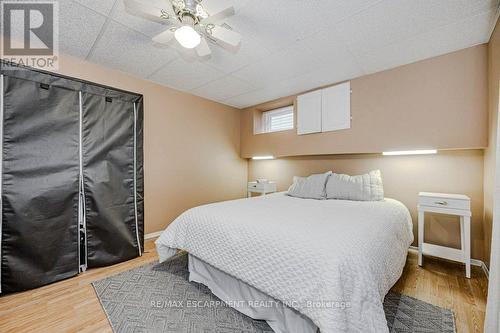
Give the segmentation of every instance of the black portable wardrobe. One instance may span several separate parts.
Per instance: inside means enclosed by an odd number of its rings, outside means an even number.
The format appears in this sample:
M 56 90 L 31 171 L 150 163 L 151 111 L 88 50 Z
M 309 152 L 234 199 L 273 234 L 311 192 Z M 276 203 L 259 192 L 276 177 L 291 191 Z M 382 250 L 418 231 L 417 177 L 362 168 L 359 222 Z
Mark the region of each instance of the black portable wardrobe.
M 143 166 L 143 99 L 140 95 L 46 72 L 3 64 L 0 68 L 0 199 L 1 220 L 0 227 L 1 292 L 5 293 L 30 289 L 76 275 L 87 268 L 113 264 L 142 255 L 144 233 Z

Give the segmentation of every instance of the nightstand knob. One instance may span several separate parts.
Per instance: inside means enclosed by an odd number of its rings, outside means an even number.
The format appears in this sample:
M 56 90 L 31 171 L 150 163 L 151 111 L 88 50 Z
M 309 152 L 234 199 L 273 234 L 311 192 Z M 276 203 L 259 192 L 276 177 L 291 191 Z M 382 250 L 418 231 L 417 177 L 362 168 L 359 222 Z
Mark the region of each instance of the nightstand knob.
M 448 202 L 444 201 L 436 201 L 435 204 L 441 205 L 445 206 L 448 205 Z

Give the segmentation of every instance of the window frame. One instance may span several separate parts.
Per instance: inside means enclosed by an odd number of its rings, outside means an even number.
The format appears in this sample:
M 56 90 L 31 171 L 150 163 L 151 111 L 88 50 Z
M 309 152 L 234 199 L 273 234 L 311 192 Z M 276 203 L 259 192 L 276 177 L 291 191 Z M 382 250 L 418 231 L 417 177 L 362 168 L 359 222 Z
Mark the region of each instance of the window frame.
M 261 129 L 260 134 L 280 132 L 284 131 L 293 130 L 295 127 L 295 115 L 294 104 L 274 109 L 263 111 L 261 117 Z M 286 114 L 291 114 L 292 118 L 292 123 L 290 128 L 285 128 L 272 130 L 271 126 L 271 120 L 274 115 L 274 117 L 278 116 Z

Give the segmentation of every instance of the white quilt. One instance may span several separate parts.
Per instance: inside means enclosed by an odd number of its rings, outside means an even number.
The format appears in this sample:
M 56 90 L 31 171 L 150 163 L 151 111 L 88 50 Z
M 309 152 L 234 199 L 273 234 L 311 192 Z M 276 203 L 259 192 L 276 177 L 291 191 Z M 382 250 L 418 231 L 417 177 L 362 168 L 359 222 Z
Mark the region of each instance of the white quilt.
M 224 202 L 197 207 L 187 211 L 180 216 L 164 231 L 156 243 L 161 262 L 176 252 L 172 249 L 182 249 L 215 267 L 235 277 L 304 314 L 318 326 L 322 333 L 339 332 L 388 332 L 383 306 L 384 296 L 399 278 L 404 266 L 408 249 L 413 240 L 411 217 L 406 207 L 398 201 L 387 199 L 377 202 L 302 199 L 290 197 L 282 193 L 271 195 Z

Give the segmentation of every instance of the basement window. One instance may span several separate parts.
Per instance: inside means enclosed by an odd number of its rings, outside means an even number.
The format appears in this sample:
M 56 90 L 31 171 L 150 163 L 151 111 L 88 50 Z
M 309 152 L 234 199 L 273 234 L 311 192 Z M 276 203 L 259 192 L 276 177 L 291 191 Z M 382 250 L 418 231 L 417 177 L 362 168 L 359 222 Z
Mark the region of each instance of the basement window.
M 268 133 L 281 131 L 290 130 L 294 128 L 294 109 L 293 104 L 289 106 L 280 108 L 262 112 L 261 129 L 261 133 Z

